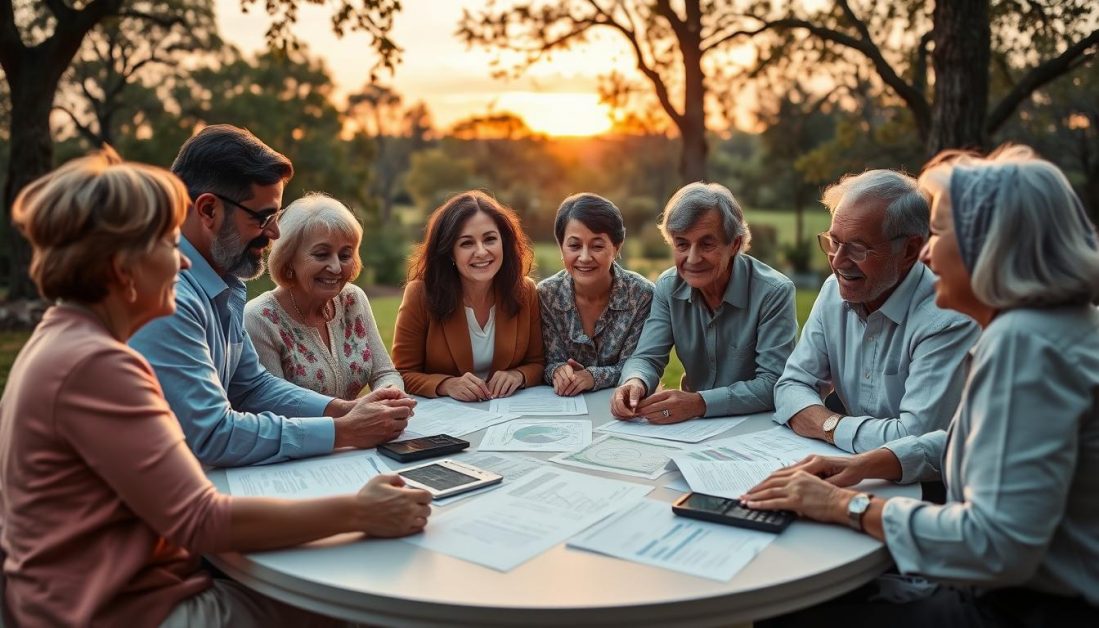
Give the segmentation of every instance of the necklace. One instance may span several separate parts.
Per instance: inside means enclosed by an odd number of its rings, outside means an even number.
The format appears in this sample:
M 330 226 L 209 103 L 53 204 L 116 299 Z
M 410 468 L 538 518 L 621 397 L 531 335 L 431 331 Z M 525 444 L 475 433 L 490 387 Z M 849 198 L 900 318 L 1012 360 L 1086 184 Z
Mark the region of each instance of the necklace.
M 331 322 L 335 316 L 335 310 L 334 299 L 328 301 L 325 305 L 322 312 L 322 316 L 325 322 Z M 293 290 L 286 290 L 289 294 L 291 303 L 295 311 L 303 323 L 308 324 L 308 319 L 302 312 L 296 302 Z M 329 306 L 331 306 L 331 314 L 329 314 Z

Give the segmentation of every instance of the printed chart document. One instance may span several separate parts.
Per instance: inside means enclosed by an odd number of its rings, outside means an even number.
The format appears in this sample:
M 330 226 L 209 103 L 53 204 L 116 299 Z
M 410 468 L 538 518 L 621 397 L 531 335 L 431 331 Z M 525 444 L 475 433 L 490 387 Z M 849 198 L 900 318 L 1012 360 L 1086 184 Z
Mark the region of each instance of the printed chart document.
M 518 419 L 490 427 L 486 432 L 478 447 L 479 451 L 525 451 L 566 452 L 581 449 L 591 444 L 592 438 L 592 424 L 590 420 Z
M 671 457 L 672 461 L 678 468 L 692 491 L 709 495 L 737 499 L 772 473 L 783 466 L 776 461 L 743 461 L 729 460 L 725 461 L 703 460 L 688 453 Z
M 476 501 L 433 518 L 422 534 L 401 540 L 435 551 L 505 572 L 540 554 L 622 508 L 628 508 L 651 491 L 652 487 L 621 481 L 594 477 L 547 466 L 529 474 L 521 481 L 484 496 Z
M 588 447 L 578 451 L 555 456 L 550 460 L 561 464 L 646 478 L 654 479 L 663 474 L 672 455 L 683 451 L 681 446 L 666 442 L 609 434 L 605 434 L 591 443 Z
M 475 490 L 451 496 L 446 498 L 434 500 L 432 505 L 441 507 L 503 487 L 515 482 L 529 473 L 539 468 L 546 468 L 546 463 L 539 459 L 521 455 L 511 454 L 502 454 L 487 452 L 466 452 L 448 457 L 472 466 L 497 473 L 504 478 L 502 483 L 488 486 Z
M 563 397 L 556 395 L 552 386 L 540 385 L 518 391 L 510 397 L 499 399 L 495 399 L 490 402 L 490 411 L 495 413 L 534 416 L 553 416 L 586 415 L 588 411 L 584 397 L 579 395 L 574 397 Z
M 674 516 L 669 504 L 649 499 L 644 499 L 618 515 L 611 517 L 570 541 L 567 546 L 719 581 L 728 581 L 775 538 L 773 534 Z
M 297 499 L 305 499 L 357 493 L 370 477 L 391 471 L 374 450 L 343 452 L 324 457 L 290 461 L 270 465 L 227 469 L 226 474 L 230 494 L 237 496 L 258 496 Z
M 800 436 L 785 426 L 777 426 L 767 430 L 725 438 L 708 443 L 704 449 L 697 449 L 692 452 L 697 455 L 707 455 L 714 459 L 722 459 L 760 461 L 777 461 L 782 467 L 791 464 L 813 454 L 832 456 L 850 456 L 851 454 L 825 442 Z
M 608 422 L 599 427 L 597 431 L 609 433 L 625 434 L 691 443 L 698 443 L 724 432 L 742 423 L 746 419 L 742 417 L 695 419 L 667 425 L 652 424 L 643 419 L 638 419 L 626 421 L 618 420 Z
M 515 418 L 515 416 L 486 411 L 462 404 L 439 400 L 416 397 L 417 405 L 405 431 L 397 440 L 408 440 L 410 432 L 426 435 L 446 434 L 458 437 L 466 435 L 496 424 Z

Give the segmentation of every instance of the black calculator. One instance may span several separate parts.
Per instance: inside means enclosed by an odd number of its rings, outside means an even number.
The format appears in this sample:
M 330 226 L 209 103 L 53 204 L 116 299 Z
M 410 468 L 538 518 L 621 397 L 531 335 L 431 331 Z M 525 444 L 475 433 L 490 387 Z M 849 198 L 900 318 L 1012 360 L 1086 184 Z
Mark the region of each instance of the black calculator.
M 678 515 L 713 522 L 779 534 L 797 517 L 794 513 L 787 511 L 776 511 L 754 510 L 742 506 L 738 500 L 696 493 L 685 494 L 672 505 L 673 512 Z
M 386 443 L 378 446 L 378 453 L 401 462 L 411 462 L 458 452 L 468 448 L 470 442 L 444 434 L 401 441 Z

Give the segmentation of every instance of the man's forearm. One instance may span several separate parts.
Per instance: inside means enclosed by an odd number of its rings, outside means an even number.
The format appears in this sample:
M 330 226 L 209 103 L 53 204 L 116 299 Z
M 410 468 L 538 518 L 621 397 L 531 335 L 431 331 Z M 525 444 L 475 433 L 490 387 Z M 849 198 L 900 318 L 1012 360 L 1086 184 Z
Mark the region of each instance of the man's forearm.
M 799 411 L 789 420 L 788 425 L 798 434 L 805 437 L 823 440 L 827 440 L 823 428 L 824 421 L 834 413 L 823 405 L 811 405 Z

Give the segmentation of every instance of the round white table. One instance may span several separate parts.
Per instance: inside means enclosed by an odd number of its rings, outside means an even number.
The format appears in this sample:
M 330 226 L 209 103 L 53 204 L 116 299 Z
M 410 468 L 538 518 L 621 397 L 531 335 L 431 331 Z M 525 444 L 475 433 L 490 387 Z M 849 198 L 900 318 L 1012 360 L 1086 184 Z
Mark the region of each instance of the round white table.
M 708 626 L 747 622 L 807 607 L 853 590 L 885 571 L 892 563 L 883 543 L 844 527 L 796 521 L 729 582 L 720 582 L 565 547 L 563 543 L 506 573 L 433 552 L 396 540 L 364 540 L 358 535 L 341 535 L 293 549 L 247 554 L 223 554 L 210 559 L 229 576 L 258 591 L 286 603 L 344 619 L 381 625 L 421 626 L 458 625 L 499 626 L 663 625 Z M 682 494 L 662 487 L 671 475 L 653 481 L 568 467 L 573 471 L 655 485 L 649 497 L 670 502 Z M 586 394 L 589 416 L 595 426 L 609 420 L 609 390 Z M 902 486 L 884 482 L 864 482 L 859 488 L 883 496 L 920 496 L 919 485 Z M 774 427 L 769 414 L 754 415 L 718 438 Z M 209 476 L 222 491 L 227 487 L 224 471 L 214 470 Z M 475 447 L 484 433 L 479 432 L 463 437 Z M 448 507 L 467 507 L 468 499 Z M 546 458 L 553 454 L 525 454 Z

